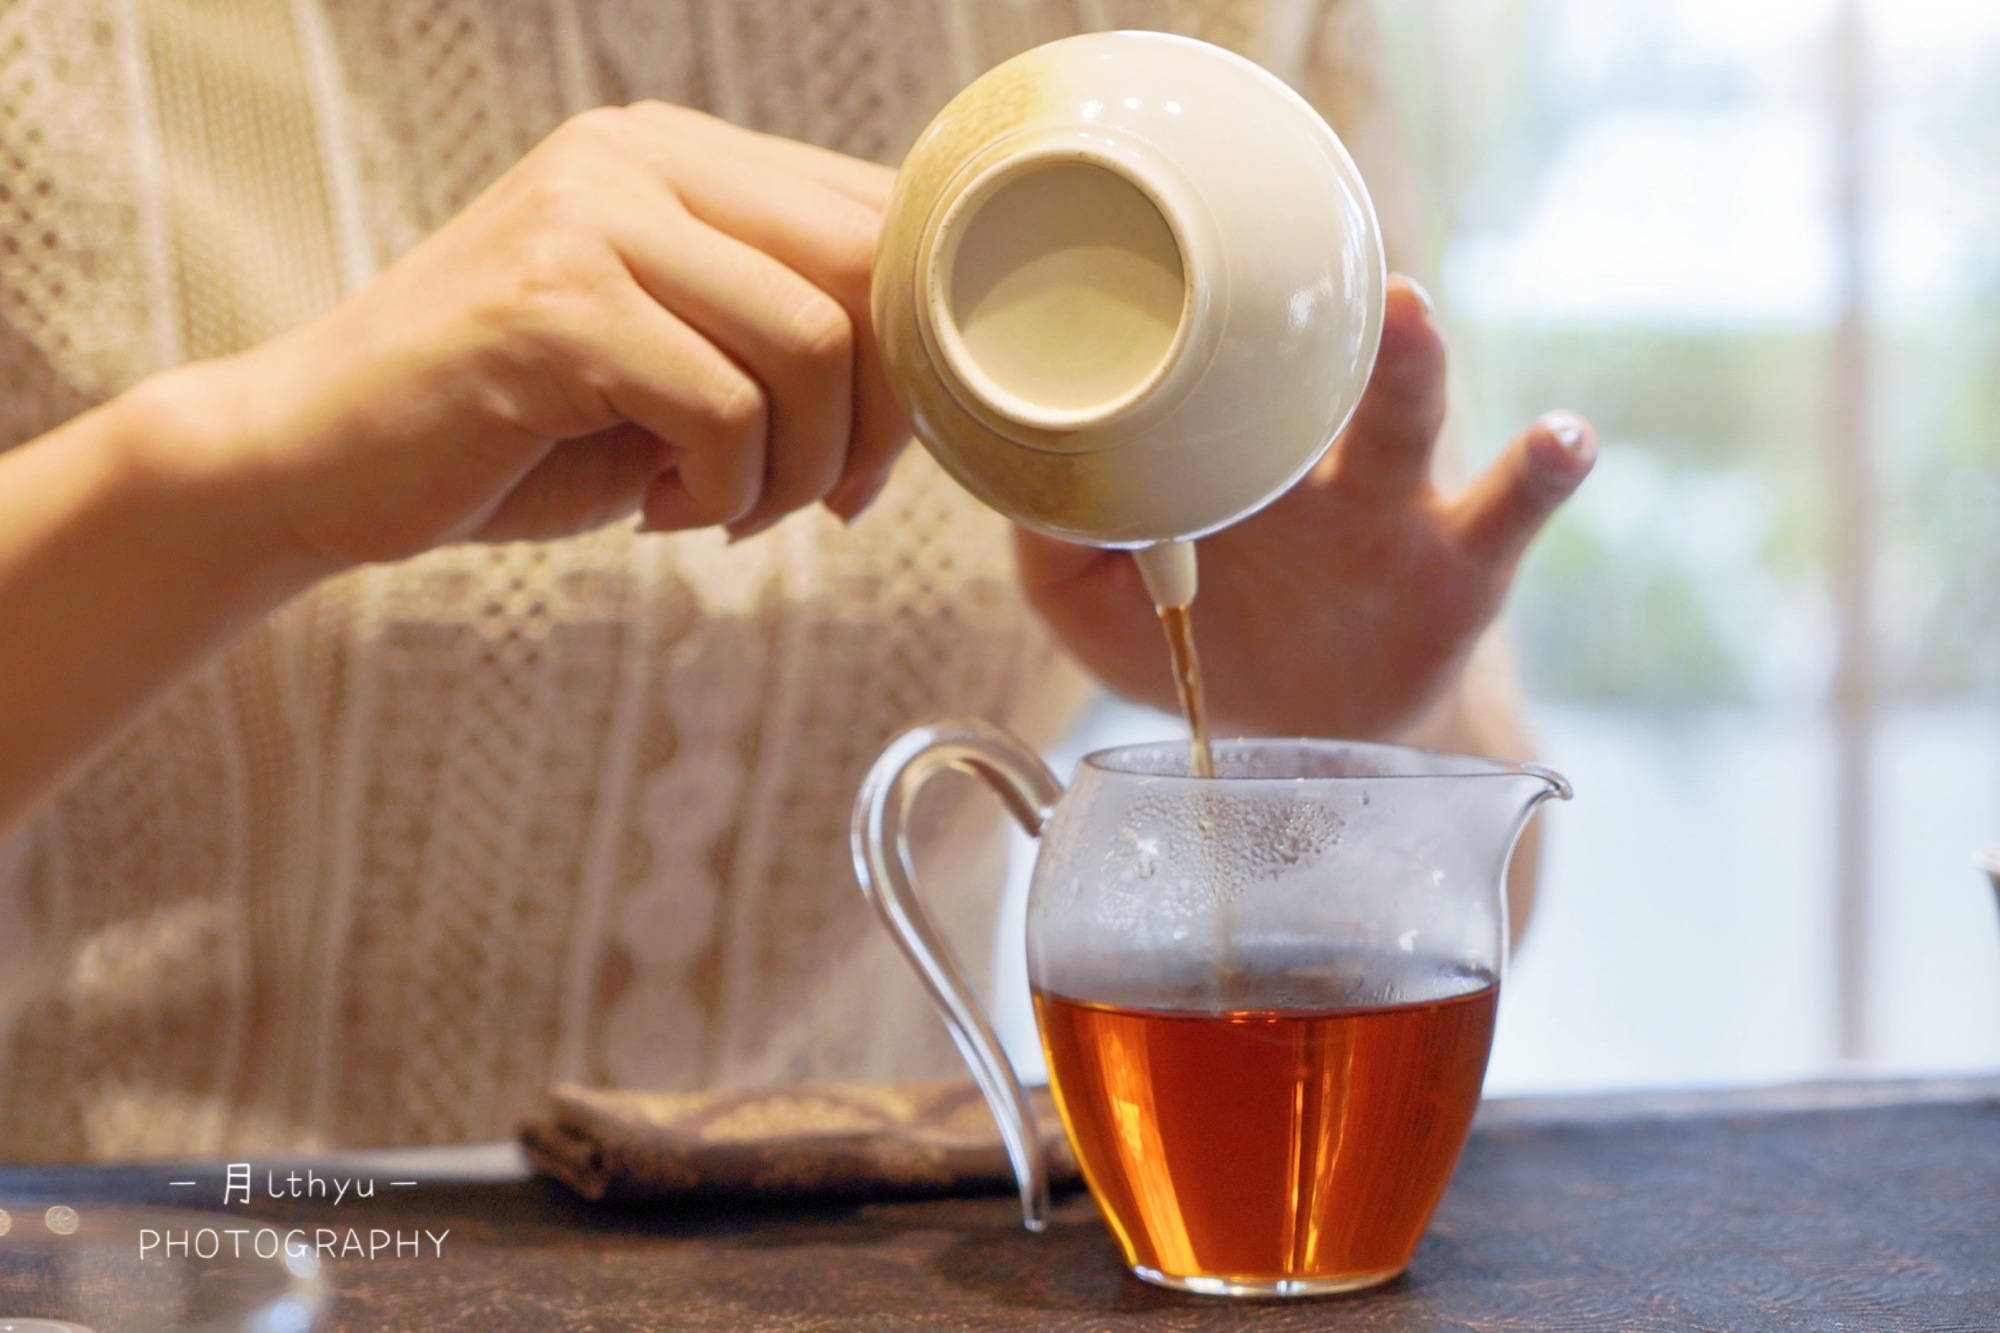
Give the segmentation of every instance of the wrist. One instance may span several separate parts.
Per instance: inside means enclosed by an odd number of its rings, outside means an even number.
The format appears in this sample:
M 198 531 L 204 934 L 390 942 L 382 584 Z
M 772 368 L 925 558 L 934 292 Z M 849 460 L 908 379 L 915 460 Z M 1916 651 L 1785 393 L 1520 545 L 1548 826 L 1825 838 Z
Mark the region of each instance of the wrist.
M 1511 760 L 1534 758 L 1522 714 L 1521 688 L 1503 632 L 1490 627 L 1476 642 L 1440 697 L 1391 738 L 1402 744 Z
M 244 355 L 185 364 L 155 373 L 104 406 L 109 419 L 104 437 L 111 469 L 133 493 L 159 497 L 174 508 L 176 523 L 220 567 L 232 569 L 238 582 L 273 606 L 345 566 L 304 541 L 290 523 L 283 497 L 289 482 L 265 412 L 253 367 Z

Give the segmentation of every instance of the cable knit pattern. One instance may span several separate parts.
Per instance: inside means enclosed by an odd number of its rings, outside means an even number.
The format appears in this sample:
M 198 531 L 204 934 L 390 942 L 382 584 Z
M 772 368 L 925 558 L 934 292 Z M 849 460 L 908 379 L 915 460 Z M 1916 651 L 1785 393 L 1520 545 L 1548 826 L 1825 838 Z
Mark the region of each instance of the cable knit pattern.
M 914 450 L 876 509 L 851 531 L 816 510 L 734 548 L 714 534 L 639 537 L 623 527 L 556 543 L 454 549 L 336 579 L 297 600 L 169 692 L 0 851 L 0 1158 L 29 1159 L 219 1153 L 503 1137 L 556 1080 L 679 1089 L 779 1080 L 913 1078 L 953 1070 L 952 1047 L 854 889 L 844 847 L 848 803 L 864 767 L 891 732 L 924 716 L 971 711 L 1050 740 L 1083 694 L 1013 586 L 1005 530 Z M 19 443 L 175 358 L 228 352 L 309 315 L 439 225 L 566 114 L 592 102 L 660 97 L 856 154 L 892 161 L 953 88 L 1013 50 L 1085 27 L 1158 18 L 1162 6 L 952 0 L 17 0 L 0 8 L 0 443 Z M 983 972 L 1002 847 L 992 806 L 946 788 L 927 804 L 917 852 L 948 929 Z M 1164 6 L 1178 25 L 1233 43 L 1303 78 L 1325 59 L 1306 36 L 1347 7 L 1295 2 Z

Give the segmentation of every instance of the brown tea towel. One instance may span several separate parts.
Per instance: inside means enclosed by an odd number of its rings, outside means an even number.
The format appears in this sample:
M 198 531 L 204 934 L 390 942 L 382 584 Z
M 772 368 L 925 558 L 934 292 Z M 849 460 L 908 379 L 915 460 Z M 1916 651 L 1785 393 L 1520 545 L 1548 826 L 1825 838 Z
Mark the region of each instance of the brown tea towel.
M 522 1127 L 520 1138 L 532 1165 L 593 1200 L 658 1199 L 691 1196 L 793 1197 L 1002 1191 L 1013 1188 L 1013 1178 L 996 1124 L 976 1085 L 968 1079 L 887 1085 L 818 1084 L 676 1093 L 597 1090 L 562 1084 L 551 1090 L 544 1114 Z M 1029 1088 L 1053 1188 L 1080 1184 L 1078 1168 L 1048 1088 Z

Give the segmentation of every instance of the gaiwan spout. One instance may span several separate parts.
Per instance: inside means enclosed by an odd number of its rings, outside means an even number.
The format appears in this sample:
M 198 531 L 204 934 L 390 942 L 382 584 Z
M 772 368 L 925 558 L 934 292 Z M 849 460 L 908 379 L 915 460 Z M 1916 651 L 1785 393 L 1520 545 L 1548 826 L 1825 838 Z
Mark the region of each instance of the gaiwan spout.
M 1198 566 L 1194 546 L 1191 542 L 1171 541 L 1140 548 L 1133 553 L 1146 590 L 1156 608 L 1190 607 L 1198 591 Z

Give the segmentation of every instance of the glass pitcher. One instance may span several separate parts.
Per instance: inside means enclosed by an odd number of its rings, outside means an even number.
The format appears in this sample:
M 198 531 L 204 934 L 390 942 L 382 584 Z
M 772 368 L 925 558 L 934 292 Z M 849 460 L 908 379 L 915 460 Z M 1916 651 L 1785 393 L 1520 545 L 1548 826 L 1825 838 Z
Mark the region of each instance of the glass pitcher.
M 986 1016 L 914 892 L 905 825 L 917 790 L 944 768 L 981 777 L 1040 845 L 1027 906 L 1027 961 L 1038 1026 L 1056 1100 L 1086 1180 L 1134 1273 L 1151 1282 L 1212 1295 L 1289 1296 L 1358 1289 L 1401 1273 L 1442 1194 L 1468 1132 L 1487 1060 L 1508 935 L 1505 878 L 1512 849 L 1536 806 L 1571 791 L 1561 776 L 1540 767 L 1384 745 L 1302 739 L 1218 743 L 1215 778 L 1191 778 L 1186 743 L 1134 745 L 1086 756 L 1067 791 L 1030 748 L 978 719 L 951 719 L 903 732 L 872 766 L 856 802 L 851 841 L 862 888 L 921 975 L 993 1109 L 1016 1175 L 1027 1228 L 1043 1228 L 1049 1193 L 1030 1106 Z

